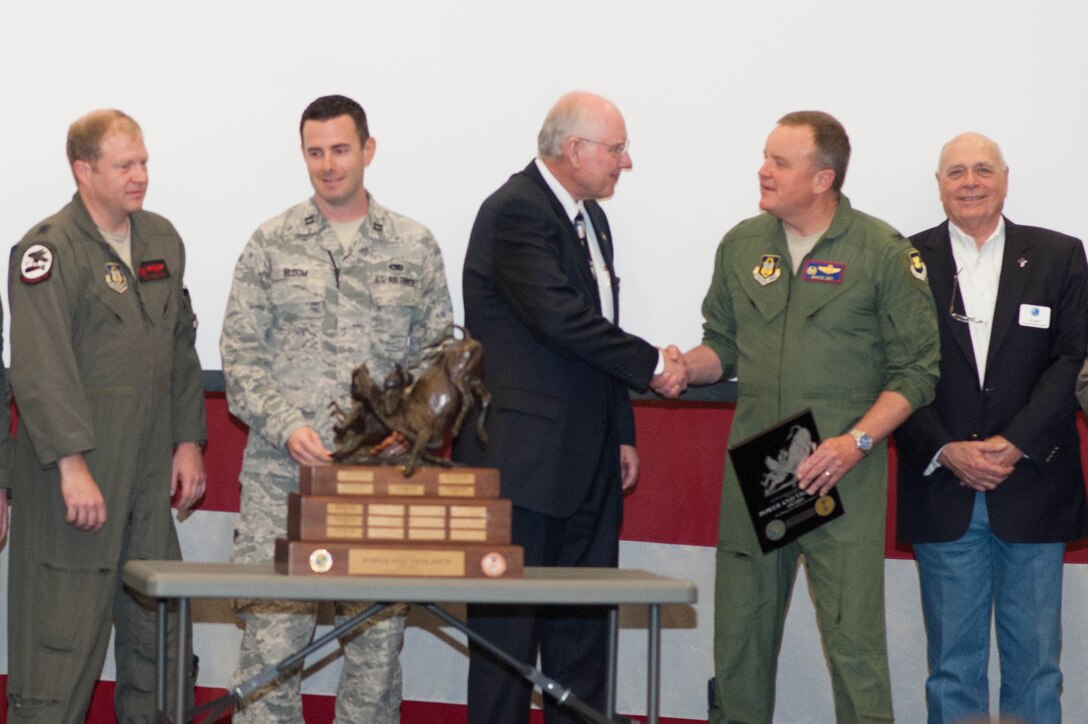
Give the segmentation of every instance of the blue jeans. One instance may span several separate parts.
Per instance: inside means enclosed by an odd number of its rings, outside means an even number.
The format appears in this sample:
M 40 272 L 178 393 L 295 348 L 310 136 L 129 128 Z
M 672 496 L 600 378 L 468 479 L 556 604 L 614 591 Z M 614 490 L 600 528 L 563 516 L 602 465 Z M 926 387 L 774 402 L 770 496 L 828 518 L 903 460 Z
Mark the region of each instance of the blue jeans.
M 978 493 L 968 531 L 956 542 L 913 545 L 919 568 L 923 609 L 927 633 L 929 676 L 925 687 L 930 724 L 957 722 L 970 717 L 989 716 L 988 668 L 991 612 L 994 612 L 1001 670 L 1000 715 L 1017 717 L 1034 724 L 1060 723 L 1061 717 L 1060 697 L 1062 682 L 1059 660 L 1061 644 L 1061 604 L 1064 543 L 1005 543 L 990 531 L 985 494 Z

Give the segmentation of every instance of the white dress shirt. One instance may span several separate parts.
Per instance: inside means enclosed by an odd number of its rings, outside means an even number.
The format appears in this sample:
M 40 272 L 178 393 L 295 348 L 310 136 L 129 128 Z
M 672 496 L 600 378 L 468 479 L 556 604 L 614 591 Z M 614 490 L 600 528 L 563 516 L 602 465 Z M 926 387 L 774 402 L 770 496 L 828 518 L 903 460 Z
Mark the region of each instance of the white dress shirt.
M 609 321 L 615 323 L 615 317 L 610 273 L 604 259 L 592 221 L 582 201 L 576 201 L 573 197 L 554 176 L 543 162 L 538 158 L 534 161 L 549 187 L 561 203 L 572 224 L 580 212 L 584 221 L 587 234 L 587 241 L 592 263 L 593 272 L 597 282 L 602 314 Z
M 996 229 L 980 248 L 973 238 L 950 221 L 949 228 L 951 247 L 957 274 L 959 294 L 962 299 L 964 315 L 976 321 L 964 322 L 953 319 L 951 324 L 968 324 L 978 373 L 980 388 L 984 383 L 984 379 L 1005 243 L 1005 219 L 1000 218 Z
M 949 324 L 968 324 L 976 364 L 980 387 L 984 385 L 985 372 L 998 290 L 1005 242 L 1005 224 L 1002 216 L 999 221 L 996 229 L 980 248 L 971 236 L 949 221 L 949 230 L 956 282 L 963 305 L 963 315 L 973 320 L 965 322 L 951 318 Z M 945 446 L 941 446 L 924 472 L 926 476 L 931 475 L 940 465 L 938 459 Z M 953 309 L 960 310 L 954 297 Z

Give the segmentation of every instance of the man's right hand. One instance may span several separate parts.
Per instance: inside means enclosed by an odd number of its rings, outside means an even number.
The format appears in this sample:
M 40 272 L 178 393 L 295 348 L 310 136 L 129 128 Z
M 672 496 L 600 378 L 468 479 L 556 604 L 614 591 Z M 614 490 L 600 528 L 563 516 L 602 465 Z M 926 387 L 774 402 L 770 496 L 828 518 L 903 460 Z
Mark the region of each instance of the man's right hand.
M 316 430 L 308 426 L 303 426 L 294 431 L 290 436 L 287 442 L 287 449 L 291 457 L 301 464 L 323 464 L 332 462 L 331 451 L 325 448 Z
M 58 464 L 61 480 L 61 491 L 66 507 L 66 522 L 79 530 L 95 532 L 101 529 L 107 518 L 106 504 L 99 488 L 93 478 L 82 454 L 78 453 L 58 459 Z
M 938 457 L 940 464 L 952 471 L 963 484 L 979 492 L 986 492 L 994 489 L 1013 472 L 1013 466 L 995 462 L 1008 447 L 1008 443 L 993 439 L 981 441 L 965 441 L 949 443 L 942 450 Z
M 667 398 L 677 398 L 687 388 L 688 382 L 687 367 L 683 356 L 678 347 L 672 345 L 661 350 L 664 367 L 662 372 L 654 376 L 651 381 L 651 388 L 660 395 Z

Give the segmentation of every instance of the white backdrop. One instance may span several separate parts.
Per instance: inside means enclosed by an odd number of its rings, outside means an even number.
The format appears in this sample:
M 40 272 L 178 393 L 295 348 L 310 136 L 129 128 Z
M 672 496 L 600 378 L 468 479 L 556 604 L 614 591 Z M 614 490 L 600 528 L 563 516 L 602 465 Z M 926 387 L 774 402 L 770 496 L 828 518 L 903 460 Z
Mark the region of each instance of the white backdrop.
M 219 369 L 218 335 L 234 262 L 253 228 L 311 193 L 298 147 L 297 118 L 310 99 L 334 91 L 352 96 L 366 106 L 379 147 L 366 184 L 380 202 L 430 225 L 443 249 L 460 319 L 460 269 L 471 223 L 482 199 L 534 155 L 538 126 L 551 103 L 566 90 L 588 88 L 612 98 L 626 115 L 635 165 L 607 206 L 618 246 L 625 326 L 656 343 L 696 344 L 700 333 L 699 305 L 710 277 L 713 249 L 725 230 L 757 209 L 756 177 L 764 141 L 777 118 L 792 109 L 819 108 L 838 116 L 850 134 L 855 154 L 844 188 L 856 206 L 912 234 L 942 219 L 932 174 L 941 144 L 960 130 L 977 129 L 1000 141 L 1012 168 L 1009 216 L 1088 237 L 1088 205 L 1081 200 L 1088 150 L 1083 142 L 1088 91 L 1088 6 L 1081 0 L 922 0 L 896 4 L 866 0 L 650 3 L 613 0 L 514 3 L 507 0 L 302 2 L 282 0 L 99 0 L 95 2 L 4 2 L 0 16 L 0 238 L 7 246 L 64 203 L 74 188 L 63 152 L 67 124 L 91 108 L 118 106 L 142 123 L 152 162 L 147 207 L 171 218 L 188 242 L 188 281 L 202 325 L 198 343 L 205 369 Z

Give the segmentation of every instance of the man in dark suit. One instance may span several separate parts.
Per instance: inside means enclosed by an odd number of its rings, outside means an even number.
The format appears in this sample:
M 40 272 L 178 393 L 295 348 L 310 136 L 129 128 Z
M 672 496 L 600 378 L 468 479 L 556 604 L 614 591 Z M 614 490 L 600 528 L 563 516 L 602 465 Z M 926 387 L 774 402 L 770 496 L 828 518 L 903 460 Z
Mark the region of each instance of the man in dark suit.
M 1086 353 L 1088 306 L 1085 254 L 1080 240 L 1045 229 L 1016 225 L 1001 216 L 1009 172 L 998 146 L 983 136 L 966 132 L 944 146 L 936 176 L 948 221 L 911 238 L 926 265 L 939 314 L 941 350 L 940 379 L 934 403 L 919 410 L 899 429 L 898 538 L 913 543 L 919 570 L 928 642 L 929 676 L 926 687 L 929 722 L 951 722 L 988 714 L 989 697 L 987 675 L 991 612 L 995 617 L 1001 664 L 1001 715 L 1036 723 L 1059 722 L 1062 676 L 1059 668 L 1063 553 L 1066 542 L 1086 535 L 1088 524 L 1075 418 L 1074 383 Z
M 623 491 L 634 485 L 639 471 L 628 387 L 644 391 L 651 383 L 675 394 L 684 383 L 678 348 L 670 347 L 667 354 L 618 327 L 618 281 L 614 273 L 612 240 L 606 216 L 595 200 L 611 196 L 620 174 L 631 167 L 626 130 L 620 111 L 607 100 L 585 92 L 563 96 L 546 117 L 538 138 L 539 156 L 483 202 L 472 230 L 463 271 L 465 324 L 485 348 L 485 382 L 494 397 L 486 426 L 489 442 L 482 447 L 469 424 L 453 451 L 455 458 L 470 464 L 500 468 L 503 496 L 513 500 L 513 542 L 525 548 L 525 564 L 532 566 L 617 566 Z M 607 617 L 604 609 L 469 606 L 468 623 L 477 632 L 526 663 L 535 664 L 539 647 L 543 671 L 600 711 L 605 705 Z M 470 722 L 527 722 L 531 687 L 475 647 L 470 656 L 468 702 Z M 546 701 L 547 721 L 575 721 Z

